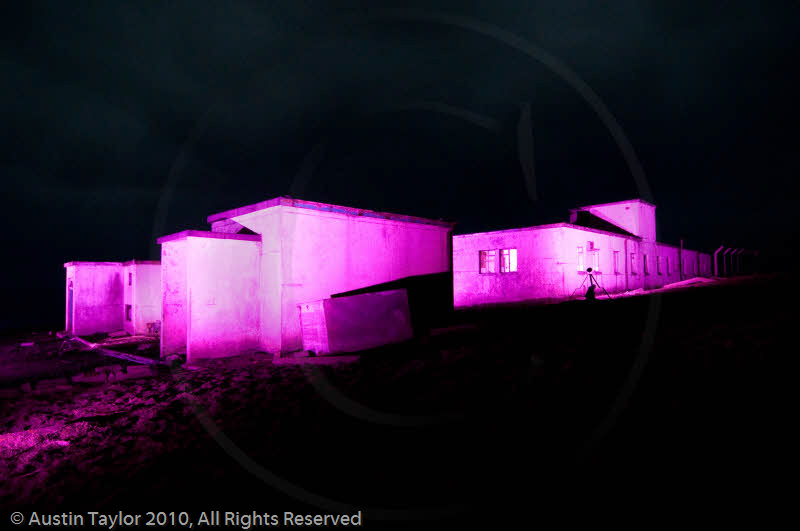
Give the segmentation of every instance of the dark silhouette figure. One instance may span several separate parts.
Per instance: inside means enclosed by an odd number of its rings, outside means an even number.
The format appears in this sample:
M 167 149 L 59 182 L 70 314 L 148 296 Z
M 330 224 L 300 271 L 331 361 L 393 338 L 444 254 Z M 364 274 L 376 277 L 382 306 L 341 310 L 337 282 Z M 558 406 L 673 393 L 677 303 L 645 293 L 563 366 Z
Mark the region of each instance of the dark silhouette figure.
M 585 296 L 586 300 L 593 301 L 597 300 L 596 299 L 595 290 L 596 288 L 594 284 L 592 283 L 589 288 L 588 288 Z

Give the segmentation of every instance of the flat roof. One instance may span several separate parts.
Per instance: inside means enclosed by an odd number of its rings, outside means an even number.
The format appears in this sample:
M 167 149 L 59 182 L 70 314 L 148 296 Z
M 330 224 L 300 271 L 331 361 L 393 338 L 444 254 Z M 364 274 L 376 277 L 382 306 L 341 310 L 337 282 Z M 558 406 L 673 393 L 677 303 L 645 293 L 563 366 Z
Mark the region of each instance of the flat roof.
M 65 263 L 63 267 L 74 266 L 113 266 L 142 265 L 160 265 L 160 261 L 156 260 L 141 260 L 133 259 L 125 262 L 105 262 L 83 261 L 73 261 Z
M 104 262 L 82 261 L 69 261 L 71 262 L 64 263 L 64 267 L 75 266 L 121 266 L 123 262 Z
M 160 265 L 160 261 L 156 260 L 138 260 L 134 259 L 123 263 L 123 265 L 127 266 L 128 265 Z
M 631 199 L 613 202 L 583 206 L 569 209 L 570 211 L 585 210 L 595 207 L 601 207 L 621 204 L 637 202 L 645 204 L 654 207 L 658 207 L 654 204 L 639 198 L 635 198 Z
M 468 236 L 485 235 L 491 235 L 536 230 L 555 228 L 568 228 L 596 233 L 604 234 L 623 238 L 627 238 L 637 240 L 642 240 L 642 238 L 632 235 L 626 235 L 615 232 L 608 231 L 562 222 L 550 224 L 494 231 L 456 235 L 453 236 L 454 239 Z
M 173 234 L 163 236 L 157 239 L 157 243 L 160 244 L 171 241 L 185 239 L 189 237 L 205 238 L 210 239 L 224 239 L 246 241 L 261 241 L 261 235 L 238 234 L 192 230 L 186 230 Z
M 328 212 L 334 212 L 357 217 L 368 217 L 386 219 L 404 222 L 425 224 L 451 228 L 456 224 L 454 222 L 376 211 L 310 201 L 284 197 L 278 197 L 272 199 L 222 212 L 208 216 L 207 221 L 209 223 L 231 218 L 277 206 L 286 206 Z

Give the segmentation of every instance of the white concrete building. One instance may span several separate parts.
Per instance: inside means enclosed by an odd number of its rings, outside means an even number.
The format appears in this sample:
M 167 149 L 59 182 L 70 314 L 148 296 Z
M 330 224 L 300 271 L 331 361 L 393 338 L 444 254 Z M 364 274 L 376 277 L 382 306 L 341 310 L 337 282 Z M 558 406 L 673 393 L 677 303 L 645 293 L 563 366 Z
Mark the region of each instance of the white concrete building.
M 127 262 L 82 262 L 76 261 L 65 263 L 66 275 L 66 284 L 65 331 L 75 335 L 86 335 L 105 332 L 125 331 L 131 334 L 147 334 L 152 328 L 152 324 L 160 321 L 160 265 L 158 261 L 131 260 Z
M 339 206 L 281 197 L 209 216 L 212 232 L 187 231 L 159 238 L 162 249 L 162 355 L 185 351 L 188 357 L 217 357 L 248 349 L 258 349 L 274 353 L 291 352 L 302 348 L 301 325 L 298 304 L 327 298 L 339 293 L 415 275 L 450 271 L 450 245 L 453 223 L 416 217 Z
M 600 295 L 603 289 L 611 294 L 638 289 L 652 289 L 693 276 L 712 276 L 711 255 L 656 242 L 655 206 L 640 199 L 576 208 L 570 211 L 570 222 L 473 234 L 453 236 L 453 274 L 454 304 L 456 308 L 477 305 L 531 300 L 556 301 L 584 294 L 590 283 L 587 279 L 587 269 L 591 267 Z

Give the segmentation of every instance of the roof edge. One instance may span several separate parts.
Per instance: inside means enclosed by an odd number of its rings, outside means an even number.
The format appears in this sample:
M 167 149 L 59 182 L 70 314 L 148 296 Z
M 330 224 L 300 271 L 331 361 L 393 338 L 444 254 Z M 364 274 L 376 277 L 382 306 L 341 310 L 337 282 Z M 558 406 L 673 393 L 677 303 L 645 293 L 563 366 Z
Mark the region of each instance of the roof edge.
M 141 260 L 133 259 L 123 263 L 123 265 L 127 266 L 130 265 L 160 265 L 160 261 L 156 260 Z
M 157 244 L 162 244 L 168 242 L 185 239 L 191 237 L 211 239 L 224 239 L 244 241 L 250 241 L 261 242 L 261 235 L 237 234 L 192 230 L 185 230 L 185 231 L 163 236 L 157 239 Z
M 657 205 L 647 201 L 640 198 L 634 198 L 630 199 L 612 202 L 582 206 L 577 207 L 568 209 L 570 212 L 575 211 L 581 210 L 585 210 L 596 207 L 600 207 L 616 205 L 627 203 L 636 202 L 642 203 L 653 207 L 657 209 Z
M 525 227 L 483 232 L 458 235 L 454 235 L 453 238 L 457 238 L 467 236 L 500 234 L 524 231 L 536 230 L 554 228 L 571 228 L 577 230 L 585 231 L 603 234 L 640 241 L 643 238 L 633 235 L 627 235 L 614 232 L 591 228 L 564 222 L 558 223 Z
M 226 219 L 232 219 L 236 217 L 277 206 L 287 206 L 312 210 L 339 213 L 356 217 L 369 217 L 387 219 L 397 221 L 424 224 L 444 227 L 452 229 L 456 222 L 433 219 L 357 208 L 283 197 L 278 197 L 272 199 L 207 216 L 207 222 L 211 223 Z
M 84 261 L 71 261 L 63 264 L 64 267 L 77 266 L 121 266 L 124 264 L 121 262 L 106 262 Z

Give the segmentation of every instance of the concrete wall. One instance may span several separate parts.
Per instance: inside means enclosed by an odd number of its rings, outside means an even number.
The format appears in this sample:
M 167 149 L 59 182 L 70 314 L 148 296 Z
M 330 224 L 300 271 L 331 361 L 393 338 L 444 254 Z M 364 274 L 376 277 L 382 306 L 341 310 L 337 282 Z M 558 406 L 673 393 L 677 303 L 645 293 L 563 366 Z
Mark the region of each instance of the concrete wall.
M 130 334 L 147 334 L 147 324 L 161 320 L 161 267 L 159 262 L 149 261 L 132 261 L 124 263 L 122 276 L 124 296 L 123 318 L 124 330 Z M 128 321 L 125 308 L 129 305 L 131 306 L 130 320 Z
M 187 250 L 188 246 L 186 238 L 161 243 L 161 312 L 162 324 L 160 338 L 160 352 L 162 357 L 170 354 L 186 352 L 188 297 L 187 270 Z
M 559 256 L 563 278 L 563 287 L 561 293 L 563 297 L 583 296 L 590 285 L 590 281 L 587 277 L 586 269 L 591 267 L 594 280 L 610 294 L 638 288 L 644 279 L 633 275 L 626 276 L 631 270 L 629 257 L 631 253 L 640 253 L 645 246 L 642 242 L 636 239 L 618 235 L 568 226 L 560 229 L 562 235 Z M 578 247 L 583 254 L 583 266 L 579 268 Z M 597 295 L 602 294 L 603 290 L 598 288 Z M 636 264 L 638 269 L 642 264 Z
M 282 312 L 281 299 L 283 274 L 282 261 L 283 242 L 281 238 L 281 209 L 276 207 L 254 212 L 242 217 L 244 225 L 228 220 L 228 224 L 221 221 L 212 224 L 215 230 L 224 228 L 232 223 L 237 226 L 244 226 L 261 236 L 260 259 L 258 268 L 259 280 L 259 328 L 260 332 L 259 343 L 260 348 L 267 352 L 277 353 L 281 351 L 281 316 Z
M 475 305 L 541 299 L 556 299 L 563 296 L 564 288 L 563 268 L 560 263 L 563 232 L 558 227 L 550 228 L 522 229 L 453 236 L 453 262 L 454 304 L 455 308 Z M 501 249 L 517 249 L 517 272 L 499 273 L 499 254 Z M 480 274 L 480 250 L 496 250 L 495 273 Z
M 680 250 L 678 247 L 659 243 L 657 246 L 658 255 L 662 257 L 662 272 L 660 276 L 663 280 L 661 283 L 662 286 L 670 283 L 681 281 L 679 260 L 680 254 Z M 656 270 L 656 276 L 659 276 Z
M 656 233 L 655 206 L 636 200 L 624 202 L 591 206 L 583 208 L 593 214 L 645 240 L 656 241 Z
M 259 266 L 261 251 L 261 241 L 196 237 L 188 237 L 186 250 L 188 295 L 187 338 L 186 354 L 188 359 L 223 357 L 253 349 L 259 348 Z
M 449 271 L 449 227 L 316 210 L 280 205 L 274 207 L 237 216 L 236 222 L 261 235 L 263 240 L 261 289 L 263 295 L 261 337 L 261 347 L 273 352 L 289 352 L 303 348 L 298 303 L 329 298 L 334 294 L 414 275 Z M 279 316 L 279 324 L 274 320 Z
M 123 297 L 122 264 L 114 262 L 70 262 L 65 264 L 67 296 L 70 281 L 73 287 L 73 307 L 71 316 L 67 315 L 65 324 L 71 323 L 71 333 L 78 335 L 86 335 L 95 333 L 119 331 L 123 329 Z
M 594 279 L 599 285 L 598 294 L 602 294 L 604 289 L 610 294 L 641 289 L 654 289 L 680 280 L 679 248 L 651 241 L 583 228 L 566 224 L 558 224 L 533 228 L 453 236 L 453 262 L 454 304 L 456 308 L 475 305 L 530 300 L 548 301 L 584 295 L 589 286 L 586 269 L 591 266 Z M 517 249 L 517 273 L 500 273 L 497 266 L 494 273 L 480 274 L 479 269 L 479 250 L 495 250 L 498 258 L 500 249 Z M 711 264 L 710 255 L 685 249 L 683 255 L 685 269 L 692 277 L 699 260 L 701 275 L 703 264 L 710 272 Z M 579 247 L 583 256 L 582 262 L 579 256 Z

